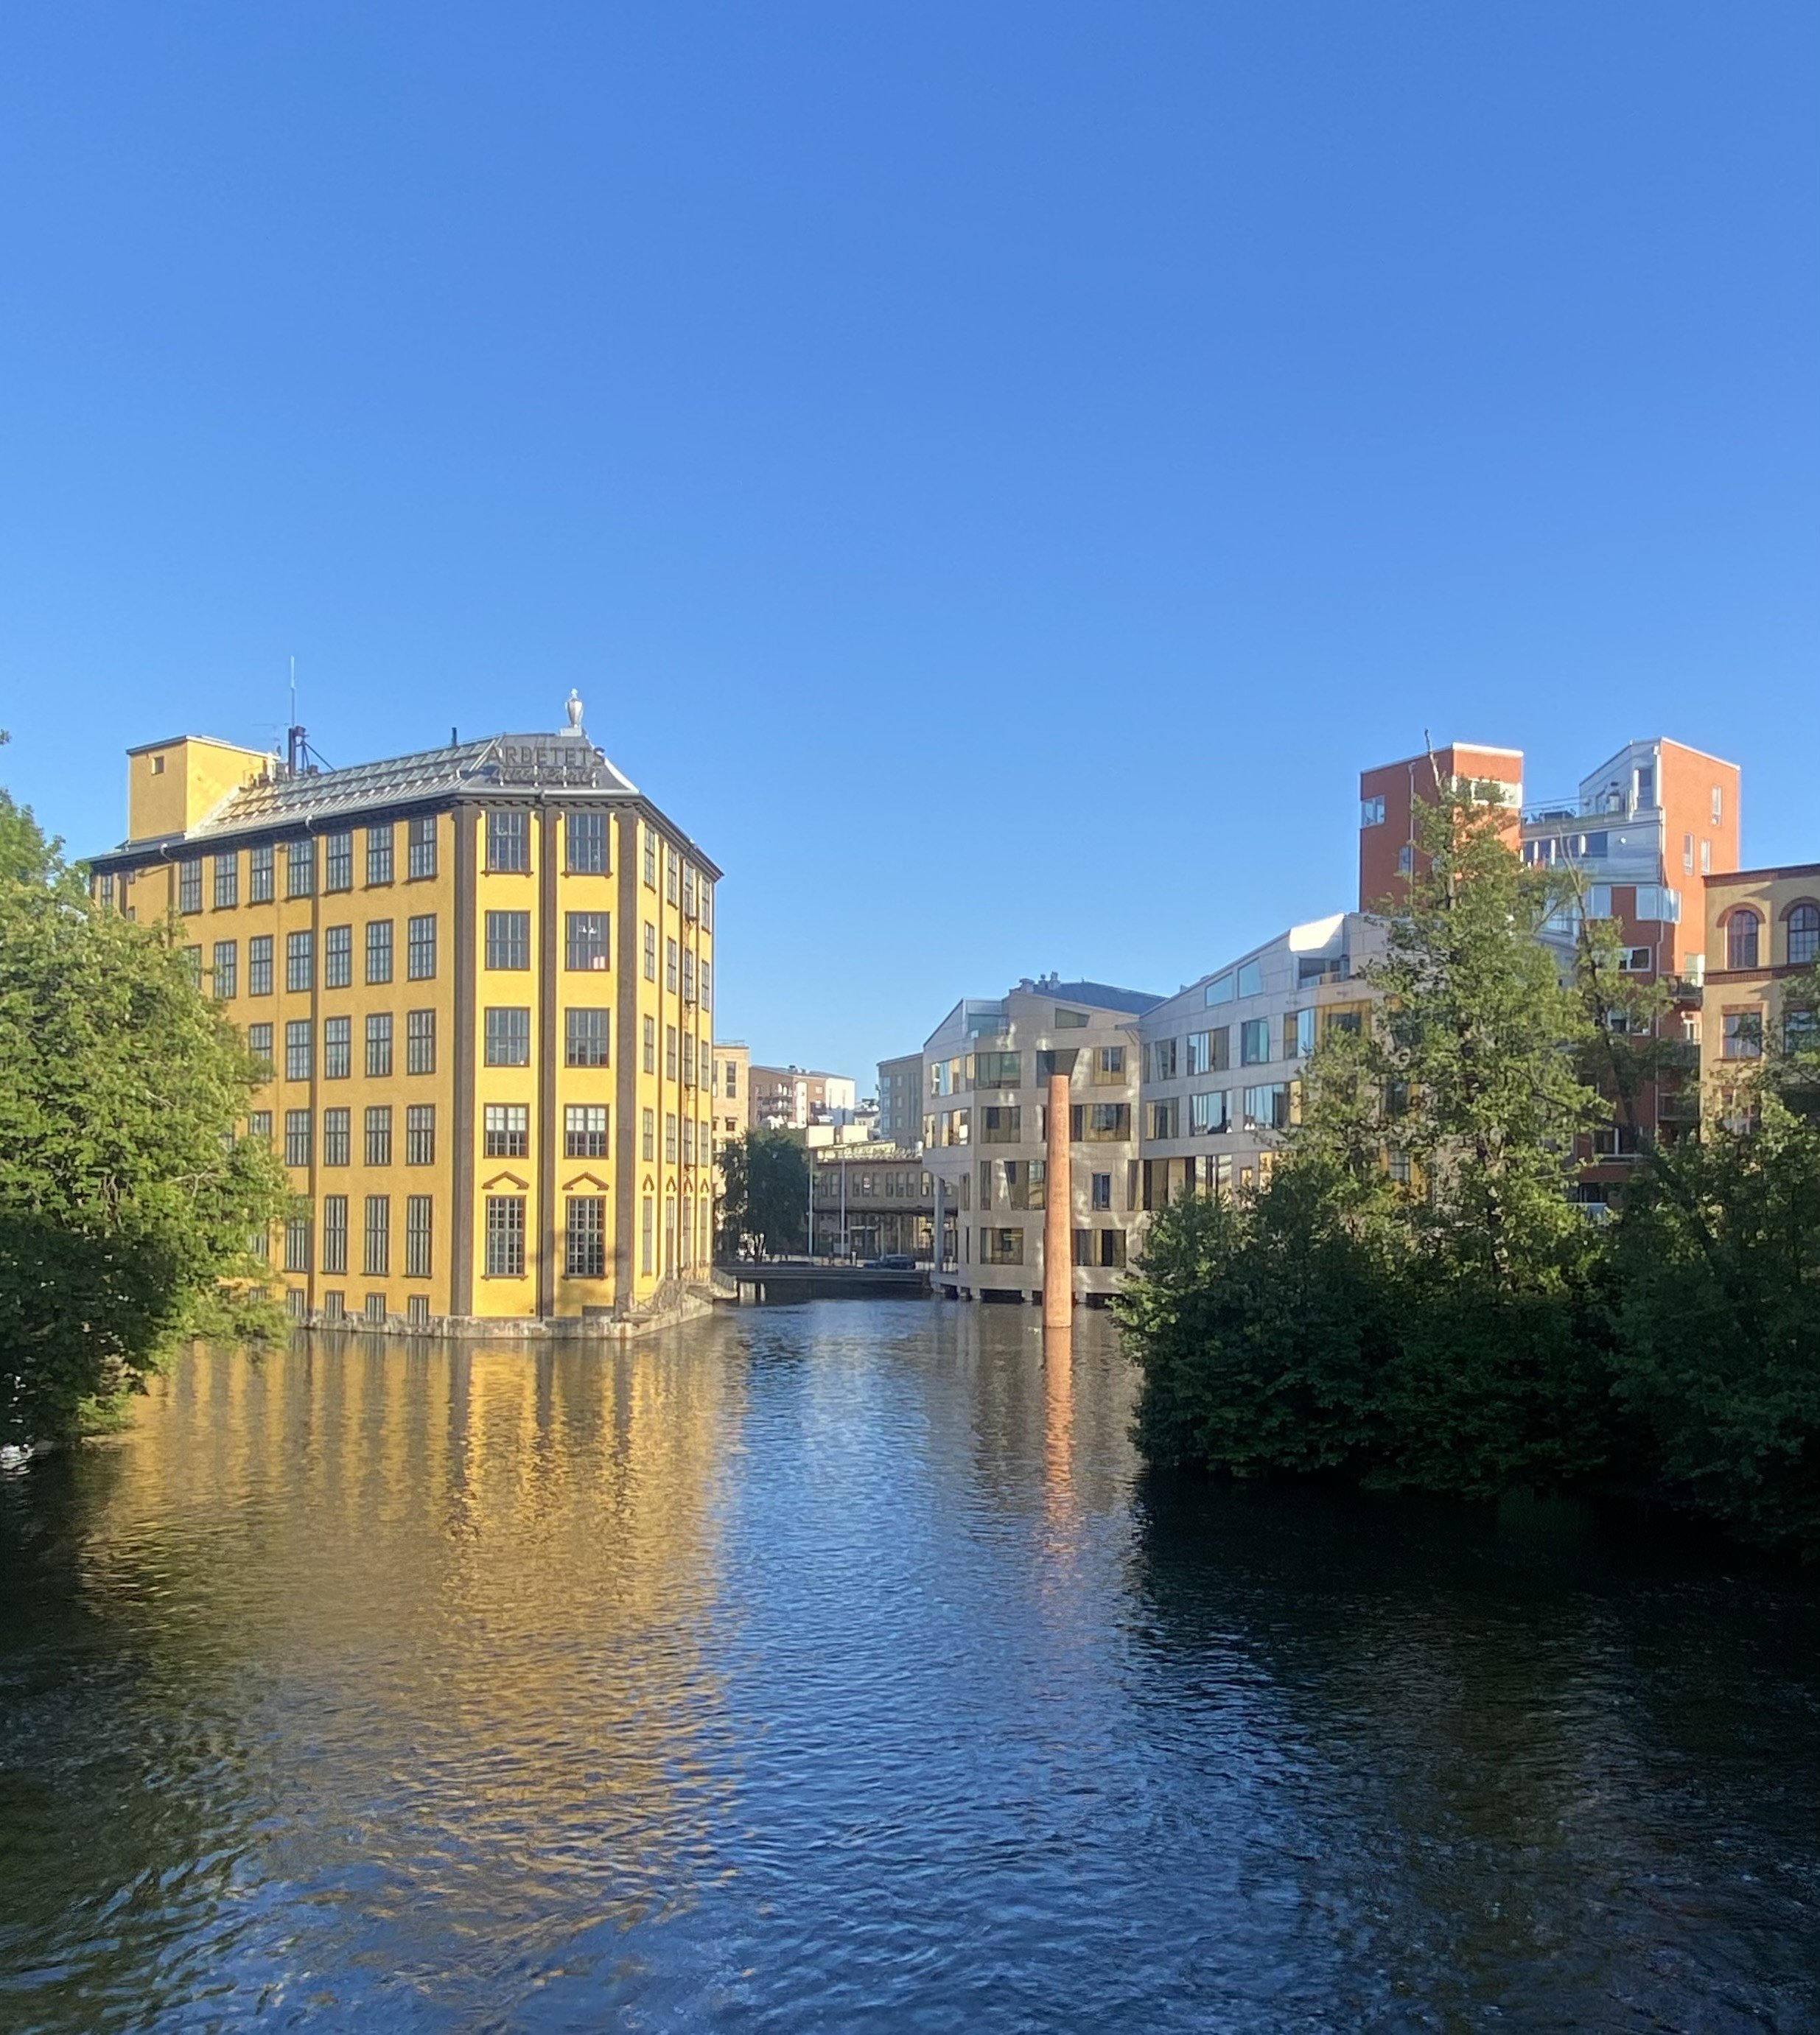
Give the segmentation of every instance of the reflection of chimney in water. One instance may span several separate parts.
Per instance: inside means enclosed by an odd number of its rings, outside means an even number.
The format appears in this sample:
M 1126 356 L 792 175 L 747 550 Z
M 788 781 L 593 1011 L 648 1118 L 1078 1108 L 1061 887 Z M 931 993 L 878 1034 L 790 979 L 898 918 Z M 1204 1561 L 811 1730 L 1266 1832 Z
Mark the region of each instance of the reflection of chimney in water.
M 1074 1378 L 1073 1375 L 1073 1329 L 1045 1326 L 1043 1331 L 1044 1454 L 1044 1487 L 1047 1508 L 1052 1518 L 1059 1518 L 1071 1510 L 1073 1496 L 1072 1445 Z
M 1044 1329 L 1071 1330 L 1073 1316 L 1072 1270 L 1070 1075 L 1074 1054 L 1059 1051 L 1053 1055 L 1047 1085 L 1044 1244 L 1043 1282 Z

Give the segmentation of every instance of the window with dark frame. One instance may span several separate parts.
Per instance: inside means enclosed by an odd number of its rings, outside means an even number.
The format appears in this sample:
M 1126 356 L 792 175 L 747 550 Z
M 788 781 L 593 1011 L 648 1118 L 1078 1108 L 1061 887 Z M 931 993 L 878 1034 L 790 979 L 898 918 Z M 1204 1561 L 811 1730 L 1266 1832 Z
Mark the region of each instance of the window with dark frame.
M 352 1078 L 352 1018 L 345 1015 L 327 1018 L 324 1021 L 323 1044 L 323 1077 L 325 1080 L 340 1080 Z

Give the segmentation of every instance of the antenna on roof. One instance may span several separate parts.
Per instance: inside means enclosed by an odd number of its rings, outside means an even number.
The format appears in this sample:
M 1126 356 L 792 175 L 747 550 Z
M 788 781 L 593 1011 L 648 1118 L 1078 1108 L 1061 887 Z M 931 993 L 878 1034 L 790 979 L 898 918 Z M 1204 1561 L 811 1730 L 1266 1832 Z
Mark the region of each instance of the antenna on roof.
M 287 774 L 294 777 L 331 766 L 308 743 L 306 729 L 297 721 L 295 660 L 293 653 L 289 660 L 290 720 L 287 729 Z
M 288 774 L 293 777 L 303 775 L 306 769 L 307 748 L 306 731 L 297 721 L 295 658 L 293 653 L 289 659 L 289 719 L 287 728 L 287 765 Z

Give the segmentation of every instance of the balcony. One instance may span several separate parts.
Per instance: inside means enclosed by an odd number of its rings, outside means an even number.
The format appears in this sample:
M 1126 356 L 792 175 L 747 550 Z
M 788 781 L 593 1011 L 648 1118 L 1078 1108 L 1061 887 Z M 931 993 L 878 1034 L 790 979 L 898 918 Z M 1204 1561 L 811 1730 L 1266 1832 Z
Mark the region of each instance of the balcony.
M 1656 805 L 1633 804 L 1623 792 L 1605 792 L 1583 799 L 1577 795 L 1525 806 L 1520 810 L 1522 826 L 1558 826 L 1596 819 L 1619 822 L 1660 818 L 1661 808 Z

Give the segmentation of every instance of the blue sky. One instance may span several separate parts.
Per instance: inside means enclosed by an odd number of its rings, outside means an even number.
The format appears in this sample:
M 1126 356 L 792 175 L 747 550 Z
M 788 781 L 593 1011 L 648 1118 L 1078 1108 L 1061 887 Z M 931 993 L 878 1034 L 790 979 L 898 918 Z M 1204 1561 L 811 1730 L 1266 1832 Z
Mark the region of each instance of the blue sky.
M 1352 901 L 1357 769 L 1450 735 L 1525 748 L 1532 792 L 1553 793 L 1630 736 L 1665 732 L 1742 762 L 1748 860 L 1819 859 L 1820 11 L 1810 6 L 1327 4 L 789 6 L 47 5 L 0 21 L 0 777 L 79 848 L 119 837 L 126 744 L 186 728 L 270 742 L 295 653 L 312 740 L 339 762 L 505 727 L 554 726 L 572 684 L 607 752 L 723 863 L 720 1028 L 759 1055 L 855 1071 L 919 1040 L 953 999 L 1052 968 L 1168 991 L 1255 939 Z

